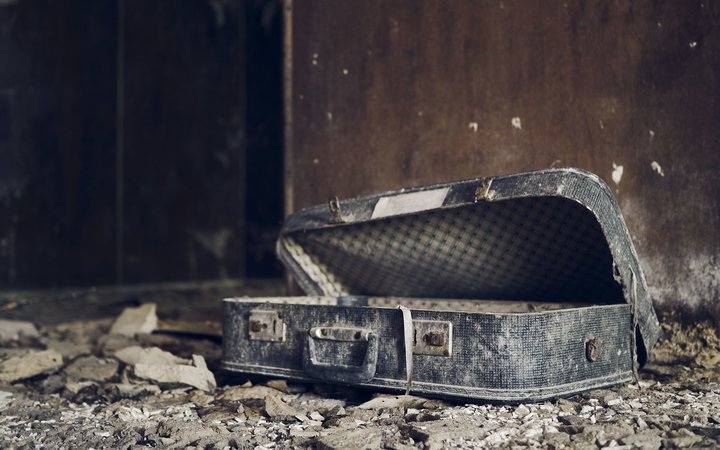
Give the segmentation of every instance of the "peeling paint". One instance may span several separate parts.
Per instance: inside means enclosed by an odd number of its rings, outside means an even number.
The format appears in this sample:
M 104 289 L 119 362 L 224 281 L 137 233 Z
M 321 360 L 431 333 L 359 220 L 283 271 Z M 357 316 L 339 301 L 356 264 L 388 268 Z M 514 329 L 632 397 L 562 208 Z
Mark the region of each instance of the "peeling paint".
M 468 128 L 474 132 L 477 132 L 478 130 L 478 123 L 476 122 L 471 122 L 468 124 Z
M 624 168 L 622 165 L 618 165 L 617 166 L 615 162 L 613 162 L 613 166 L 612 179 L 615 184 L 619 184 L 622 178 L 623 174 Z
M 522 128 L 521 120 L 520 117 L 513 117 L 511 120 L 512 127 L 518 130 L 521 130 Z
M 689 47 L 691 48 L 695 48 L 697 46 L 697 42 L 695 41 L 693 41 L 689 43 Z
M 665 175 L 663 170 L 659 163 L 657 161 L 653 161 L 652 160 L 651 165 L 652 170 L 659 174 L 662 177 L 666 176 Z

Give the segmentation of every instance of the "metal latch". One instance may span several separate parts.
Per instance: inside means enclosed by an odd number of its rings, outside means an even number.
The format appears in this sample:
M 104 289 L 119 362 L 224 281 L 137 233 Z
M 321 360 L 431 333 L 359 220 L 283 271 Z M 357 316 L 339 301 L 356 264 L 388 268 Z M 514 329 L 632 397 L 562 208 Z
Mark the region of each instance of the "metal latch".
M 418 320 L 413 320 L 414 334 L 413 354 L 424 355 L 443 356 L 448 357 L 452 356 L 452 323 L 448 321 Z
M 280 342 L 284 342 L 286 338 L 286 325 L 277 311 L 257 310 L 252 310 L 249 315 L 248 328 L 249 339 L 254 340 Z

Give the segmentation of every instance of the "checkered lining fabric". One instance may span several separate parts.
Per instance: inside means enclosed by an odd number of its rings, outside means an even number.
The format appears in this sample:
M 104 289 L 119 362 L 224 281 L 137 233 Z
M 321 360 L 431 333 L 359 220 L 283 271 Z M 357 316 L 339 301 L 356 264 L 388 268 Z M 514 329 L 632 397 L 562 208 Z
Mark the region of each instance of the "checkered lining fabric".
M 599 224 L 590 211 L 575 202 L 557 197 L 539 197 L 486 202 L 370 221 L 291 233 L 283 238 L 283 244 L 301 268 L 317 285 L 323 295 L 361 295 L 510 300 L 609 303 L 624 302 L 621 288 L 612 275 L 612 257 Z

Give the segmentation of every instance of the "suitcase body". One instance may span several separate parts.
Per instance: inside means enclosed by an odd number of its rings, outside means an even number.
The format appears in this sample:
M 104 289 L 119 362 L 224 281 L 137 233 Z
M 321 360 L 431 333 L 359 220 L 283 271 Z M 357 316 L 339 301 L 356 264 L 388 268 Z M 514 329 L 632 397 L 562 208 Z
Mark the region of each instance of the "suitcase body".
M 334 199 L 328 204 L 297 212 L 287 219 L 278 242 L 279 256 L 308 297 L 226 299 L 224 303 L 224 366 L 227 370 L 316 382 L 329 382 L 426 395 L 508 402 L 541 400 L 630 381 L 656 341 L 659 327 L 639 264 L 620 211 L 608 187 L 595 175 L 575 169 L 559 169 L 429 186 L 344 201 Z

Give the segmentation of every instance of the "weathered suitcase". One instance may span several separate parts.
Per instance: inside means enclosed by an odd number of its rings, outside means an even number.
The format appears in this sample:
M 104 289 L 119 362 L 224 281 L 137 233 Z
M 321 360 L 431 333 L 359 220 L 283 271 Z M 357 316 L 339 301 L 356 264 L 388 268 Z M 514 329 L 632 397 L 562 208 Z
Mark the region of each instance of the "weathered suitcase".
M 279 257 L 308 296 L 280 298 L 233 298 L 224 301 L 224 369 L 300 380 L 338 383 L 434 396 L 468 398 L 506 402 L 540 400 L 631 381 L 657 339 L 659 326 L 638 261 L 621 213 L 609 189 L 596 175 L 576 169 L 558 169 L 422 187 L 344 201 L 332 200 L 328 204 L 299 211 L 287 219 L 278 242 Z

